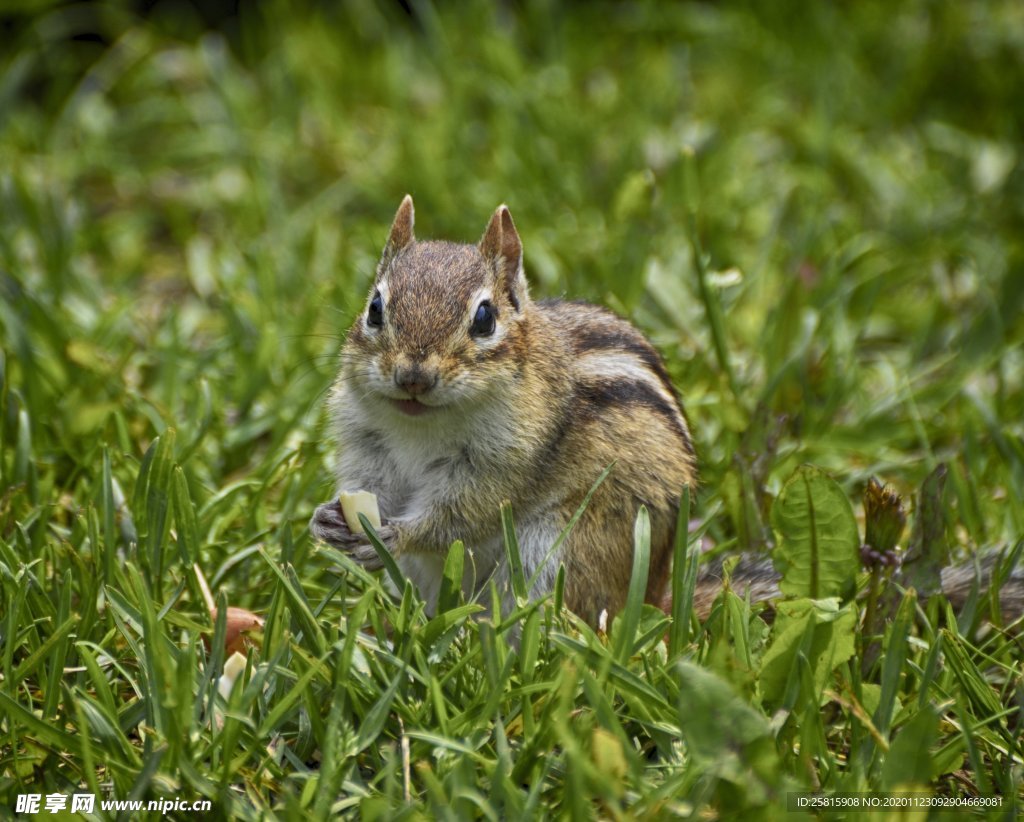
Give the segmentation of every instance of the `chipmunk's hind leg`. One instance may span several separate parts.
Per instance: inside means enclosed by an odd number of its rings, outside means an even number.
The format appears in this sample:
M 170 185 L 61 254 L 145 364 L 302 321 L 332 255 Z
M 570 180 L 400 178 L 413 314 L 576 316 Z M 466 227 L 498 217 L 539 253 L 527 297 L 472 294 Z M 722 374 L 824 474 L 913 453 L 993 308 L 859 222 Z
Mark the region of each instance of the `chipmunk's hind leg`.
M 566 577 L 565 602 L 567 607 L 596 628 L 602 621 L 602 613 L 607 611 L 607 623 L 624 607 L 633 569 L 634 528 L 639 502 L 624 494 L 610 495 L 611 499 L 589 509 L 579 521 L 569 539 L 566 554 Z M 660 601 L 670 578 L 671 549 L 677 511 L 665 506 L 649 506 L 651 528 L 650 557 L 644 602 L 656 604 Z

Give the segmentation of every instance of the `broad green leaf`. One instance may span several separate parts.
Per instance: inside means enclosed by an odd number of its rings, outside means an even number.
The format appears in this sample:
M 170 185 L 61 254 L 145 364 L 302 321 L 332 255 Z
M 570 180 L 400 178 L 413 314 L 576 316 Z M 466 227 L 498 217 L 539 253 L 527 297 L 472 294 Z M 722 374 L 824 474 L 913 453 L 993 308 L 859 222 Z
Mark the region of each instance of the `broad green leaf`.
M 784 704 L 798 682 L 796 660 L 798 652 L 804 654 L 814 674 L 815 694 L 804 694 L 804 698 L 819 699 L 829 677 L 836 667 L 852 657 L 855 647 L 856 610 L 850 605 L 840 606 L 839 601 L 833 598 L 825 600 L 804 599 L 779 602 L 768 647 L 762 658 L 759 682 L 762 699 L 767 706 L 776 707 Z
M 688 753 L 710 773 L 737 782 L 749 779 L 751 770 L 763 779 L 773 777 L 780 767 L 769 719 L 735 692 L 730 685 L 715 674 L 691 662 L 684 661 L 677 664 L 676 669 L 679 685 L 679 724 Z
M 771 518 L 778 544 L 773 554 L 773 561 L 782 578 L 780 588 L 787 596 L 817 599 L 839 596 L 845 599 L 852 595 L 860 566 L 858 529 L 851 505 L 841 488 L 818 467 L 804 465 L 797 469 L 787 482 L 772 507 Z

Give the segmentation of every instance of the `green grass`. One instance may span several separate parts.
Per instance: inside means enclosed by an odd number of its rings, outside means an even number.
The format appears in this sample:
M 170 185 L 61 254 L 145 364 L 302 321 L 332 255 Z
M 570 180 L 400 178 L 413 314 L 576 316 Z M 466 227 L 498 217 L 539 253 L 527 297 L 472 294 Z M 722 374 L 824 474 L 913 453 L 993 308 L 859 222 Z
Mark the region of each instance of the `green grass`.
M 774 541 L 772 505 L 799 464 L 823 467 L 856 509 L 872 475 L 912 500 L 937 465 L 947 465 L 945 489 L 926 495 L 910 519 L 957 558 L 1016 545 L 1024 534 L 1024 20 L 1017 2 L 805 4 L 559 4 L 416 4 L 415 20 L 389 5 L 346 4 L 341 12 L 273 2 L 246 9 L 227 39 L 175 14 L 136 20 L 121 5 L 44 8 L 16 20 L 0 60 L 0 817 L 13 810 L 17 793 L 88 792 L 119 798 L 210 798 L 218 816 L 288 818 L 346 811 L 372 818 L 774 816 L 791 790 L 884 790 L 911 785 L 945 796 L 1001 795 L 1003 818 L 1014 818 L 1024 802 L 1022 645 L 1011 633 L 981 629 L 983 602 L 959 620 L 937 599 L 891 596 L 879 657 L 864 602 L 782 606 L 774 624 L 729 593 L 700 626 L 686 607 L 694 569 L 678 545 L 676 622 L 634 601 L 605 638 L 545 602 L 480 623 L 458 598 L 429 620 L 411 589 L 394 601 L 374 578 L 310 541 L 305 522 L 333 489 L 322 407 L 342 336 L 360 306 L 389 222 L 404 192 L 415 195 L 420 235 L 475 241 L 496 205 L 508 202 L 522 235 L 533 294 L 598 300 L 633 318 L 661 348 L 685 401 L 702 466 L 692 510 L 717 550 L 759 550 Z M 213 630 L 191 565 L 199 564 L 220 600 L 266 616 L 263 643 L 226 705 L 213 697 L 224 655 L 201 642 Z

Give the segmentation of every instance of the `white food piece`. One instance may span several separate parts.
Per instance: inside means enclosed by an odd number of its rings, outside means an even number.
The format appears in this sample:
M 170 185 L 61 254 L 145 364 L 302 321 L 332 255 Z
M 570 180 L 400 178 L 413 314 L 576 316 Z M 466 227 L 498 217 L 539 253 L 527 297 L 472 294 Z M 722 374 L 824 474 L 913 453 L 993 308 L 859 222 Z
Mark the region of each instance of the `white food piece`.
M 351 530 L 359 535 L 365 533 L 358 516 L 361 513 L 365 515 L 374 529 L 381 529 L 381 519 L 376 496 L 372 493 L 362 490 L 353 492 L 342 492 L 339 496 L 339 502 L 344 517 Z
M 218 691 L 225 700 L 229 698 L 233 685 L 237 679 L 245 669 L 247 660 L 245 655 L 235 651 L 225 662 L 222 676 L 218 679 Z

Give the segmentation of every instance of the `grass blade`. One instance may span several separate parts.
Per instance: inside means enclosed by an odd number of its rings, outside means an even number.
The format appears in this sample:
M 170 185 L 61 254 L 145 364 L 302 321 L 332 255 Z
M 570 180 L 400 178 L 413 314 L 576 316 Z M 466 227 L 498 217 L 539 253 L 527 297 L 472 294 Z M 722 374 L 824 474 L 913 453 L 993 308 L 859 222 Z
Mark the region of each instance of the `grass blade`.
M 621 664 L 625 664 L 631 654 L 646 595 L 650 558 L 650 547 L 651 531 L 649 514 L 645 506 L 641 505 L 637 514 L 634 530 L 634 546 L 632 572 L 625 607 L 618 618 L 614 658 Z
M 510 502 L 504 501 L 500 508 L 502 527 L 506 557 L 509 564 L 511 585 L 517 604 L 523 603 L 528 596 L 528 591 L 517 537 L 515 531 Z
M 689 642 L 690 625 L 693 611 L 693 601 L 696 584 L 696 572 L 699 560 L 699 552 L 695 546 L 691 551 L 689 539 L 690 499 L 690 485 L 684 487 L 678 511 L 674 543 L 671 585 L 671 612 L 672 622 L 669 629 L 669 659 L 676 659 Z
M 438 597 L 437 612 L 442 613 L 459 605 L 462 596 L 465 550 L 461 540 L 455 540 L 450 547 L 446 559 Z
M 405 577 L 390 552 L 381 540 L 372 525 L 363 513 L 359 513 L 359 520 L 369 541 L 383 564 L 386 572 L 398 591 L 402 591 L 405 586 Z

